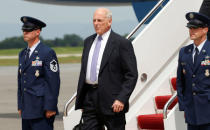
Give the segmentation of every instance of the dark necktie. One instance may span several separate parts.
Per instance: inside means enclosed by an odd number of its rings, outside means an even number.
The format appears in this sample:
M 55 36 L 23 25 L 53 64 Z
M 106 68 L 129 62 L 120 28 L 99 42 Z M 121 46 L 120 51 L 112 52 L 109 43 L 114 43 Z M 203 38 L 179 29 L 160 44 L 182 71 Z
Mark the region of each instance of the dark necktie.
M 199 53 L 199 51 L 197 47 L 195 49 L 194 62 L 194 66 L 196 64 Z
M 30 49 L 29 48 L 26 50 L 25 59 L 25 64 L 28 62 L 30 53 Z

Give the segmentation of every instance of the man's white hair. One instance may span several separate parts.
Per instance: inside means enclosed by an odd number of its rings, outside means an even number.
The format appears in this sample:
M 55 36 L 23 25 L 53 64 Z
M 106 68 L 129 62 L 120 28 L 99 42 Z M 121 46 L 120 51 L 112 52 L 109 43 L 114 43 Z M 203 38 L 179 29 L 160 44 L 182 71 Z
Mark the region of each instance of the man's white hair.
M 112 18 L 112 12 L 108 9 L 107 8 L 106 17 L 108 18 Z
M 102 7 L 97 9 L 96 8 L 96 12 L 98 10 L 103 10 L 105 12 L 106 18 L 112 19 L 112 13 L 109 9 Z

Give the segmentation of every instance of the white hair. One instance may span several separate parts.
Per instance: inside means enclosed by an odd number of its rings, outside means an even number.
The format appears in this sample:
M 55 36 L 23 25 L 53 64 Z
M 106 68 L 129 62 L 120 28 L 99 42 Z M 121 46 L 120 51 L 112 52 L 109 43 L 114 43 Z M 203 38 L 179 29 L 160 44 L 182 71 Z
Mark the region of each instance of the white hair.
M 105 12 L 106 18 L 112 19 L 112 13 L 109 9 L 102 7 L 97 9 L 96 8 L 96 12 L 98 10 L 103 10 Z
M 106 16 L 108 18 L 112 18 L 112 12 L 111 11 L 107 9 Z

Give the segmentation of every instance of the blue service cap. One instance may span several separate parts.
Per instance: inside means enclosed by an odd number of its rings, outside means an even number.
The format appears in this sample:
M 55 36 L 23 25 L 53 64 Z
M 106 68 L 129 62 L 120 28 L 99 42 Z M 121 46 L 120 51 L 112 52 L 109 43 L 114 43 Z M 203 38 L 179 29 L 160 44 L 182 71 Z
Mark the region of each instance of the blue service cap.
M 190 12 L 186 14 L 186 18 L 189 22 L 187 23 L 187 27 L 190 28 L 198 28 L 202 27 L 200 28 L 209 27 L 210 23 L 210 18 L 209 20 L 208 16 L 205 15 L 200 13 L 194 12 Z
M 32 17 L 26 16 L 22 16 L 20 20 L 23 22 L 22 30 L 27 31 L 32 31 L 38 29 L 43 29 L 41 28 L 46 27 L 46 24 L 40 20 L 37 19 Z

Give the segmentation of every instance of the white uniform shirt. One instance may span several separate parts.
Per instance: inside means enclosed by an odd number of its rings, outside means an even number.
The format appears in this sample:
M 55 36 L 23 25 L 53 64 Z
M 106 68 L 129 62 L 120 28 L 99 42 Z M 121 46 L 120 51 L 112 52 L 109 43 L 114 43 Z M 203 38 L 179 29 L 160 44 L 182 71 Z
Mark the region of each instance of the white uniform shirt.
M 199 55 L 203 47 L 205 42 L 206 42 L 206 40 L 204 41 L 198 46 L 197 47 L 199 51 Z M 196 46 L 197 45 L 193 44 L 194 46 L 193 53 L 192 57 L 193 55 L 193 64 L 194 62 L 194 56 L 196 52 L 195 50 Z
M 30 52 L 29 57 L 30 59 L 30 57 L 37 46 L 39 45 L 40 41 L 40 40 L 30 48 Z M 28 48 L 29 48 L 29 47 L 28 46 Z

